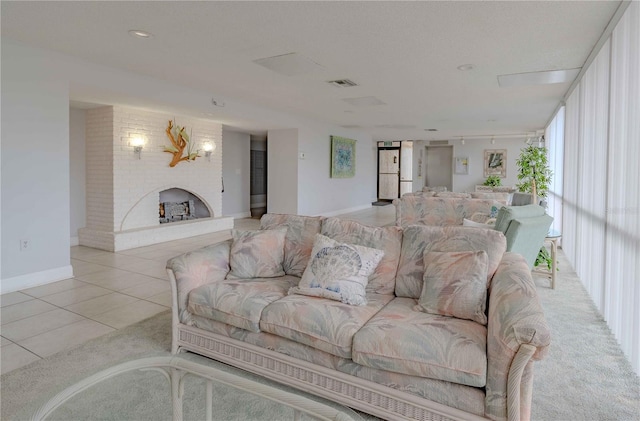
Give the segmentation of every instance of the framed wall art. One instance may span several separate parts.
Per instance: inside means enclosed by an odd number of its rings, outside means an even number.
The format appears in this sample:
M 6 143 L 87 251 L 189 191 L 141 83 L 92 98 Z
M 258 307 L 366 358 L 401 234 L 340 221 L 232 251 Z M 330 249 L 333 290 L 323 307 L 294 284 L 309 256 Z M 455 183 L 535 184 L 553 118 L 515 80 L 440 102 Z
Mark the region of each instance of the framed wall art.
M 331 178 L 350 178 L 355 176 L 356 154 L 356 140 L 335 136 L 331 136 Z
M 502 178 L 506 177 L 507 153 L 507 149 L 493 149 L 489 150 L 484 150 L 484 177 L 488 177 L 494 175 L 496 175 Z
M 454 161 L 454 170 L 455 174 L 461 174 L 465 175 L 469 174 L 469 158 L 467 157 L 456 157 Z

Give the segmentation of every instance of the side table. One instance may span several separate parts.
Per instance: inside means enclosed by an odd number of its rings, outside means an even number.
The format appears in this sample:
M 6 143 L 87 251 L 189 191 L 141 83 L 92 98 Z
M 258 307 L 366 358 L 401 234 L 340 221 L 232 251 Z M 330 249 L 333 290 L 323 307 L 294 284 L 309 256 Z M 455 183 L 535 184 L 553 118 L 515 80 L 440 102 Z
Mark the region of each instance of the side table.
M 533 270 L 533 273 L 550 276 L 551 280 L 551 288 L 555 289 L 557 266 L 557 245 L 558 241 L 562 236 L 561 232 L 551 229 L 547 234 L 544 241 L 550 243 L 551 253 L 550 253 L 552 262 L 551 271 L 546 270 L 538 269 Z

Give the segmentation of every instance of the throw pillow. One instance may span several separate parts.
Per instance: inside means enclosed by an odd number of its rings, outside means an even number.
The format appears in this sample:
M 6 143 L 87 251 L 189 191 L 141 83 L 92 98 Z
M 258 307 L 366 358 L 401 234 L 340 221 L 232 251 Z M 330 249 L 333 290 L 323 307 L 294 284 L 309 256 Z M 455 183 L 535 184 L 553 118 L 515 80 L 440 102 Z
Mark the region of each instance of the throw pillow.
M 287 231 L 286 227 L 281 229 L 252 231 L 244 231 L 232 230 L 232 235 L 233 241 L 231 245 L 229 265 L 231 270 L 226 279 L 238 279 L 269 278 L 283 276 L 285 275 L 283 268 L 285 235 Z
M 413 310 L 475 321 L 486 326 L 487 320 L 485 312 L 486 307 L 488 258 L 486 251 L 444 252 L 437 252 L 427 251 L 424 255 L 424 284 L 420 298 Z
M 367 305 L 366 288 L 369 276 L 373 274 L 384 254 L 382 250 L 351 244 L 342 243 L 317 233 L 311 255 L 311 259 L 297 287 L 293 287 L 289 290 L 289 294 L 299 294 L 326 298 L 353 305 Z

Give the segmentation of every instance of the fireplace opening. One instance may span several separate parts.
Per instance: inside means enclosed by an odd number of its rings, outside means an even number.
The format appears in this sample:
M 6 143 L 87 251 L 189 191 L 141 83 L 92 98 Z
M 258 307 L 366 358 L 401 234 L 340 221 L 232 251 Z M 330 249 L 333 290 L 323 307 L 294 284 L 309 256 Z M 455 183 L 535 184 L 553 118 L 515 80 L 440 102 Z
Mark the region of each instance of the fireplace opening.
M 173 188 L 164 190 L 159 193 L 159 221 L 161 224 L 201 218 L 206 218 L 210 217 L 210 212 L 208 208 L 202 200 L 192 193 L 186 190 L 178 188 Z

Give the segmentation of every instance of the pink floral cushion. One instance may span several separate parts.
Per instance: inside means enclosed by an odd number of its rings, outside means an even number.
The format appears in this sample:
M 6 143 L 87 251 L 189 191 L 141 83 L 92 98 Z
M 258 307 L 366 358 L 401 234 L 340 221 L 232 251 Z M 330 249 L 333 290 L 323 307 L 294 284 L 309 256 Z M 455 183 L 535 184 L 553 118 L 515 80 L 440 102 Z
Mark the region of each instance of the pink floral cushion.
M 402 230 L 398 227 L 393 226 L 381 227 L 375 227 L 367 226 L 358 222 L 336 218 L 328 218 L 323 220 L 321 234 L 340 242 L 378 249 L 384 251 L 384 255 L 374 273 L 370 276 L 366 291 L 382 294 L 394 294 L 395 281 L 402 242 Z
M 227 279 L 237 279 L 268 278 L 284 276 L 285 274 L 283 267 L 284 253 L 284 245 L 286 232 L 286 228 L 280 229 L 252 231 L 244 231 L 232 230 L 233 241 L 231 247 L 229 265 L 231 270 L 227 276 Z
M 339 242 L 317 233 L 311 255 L 311 259 L 297 287 L 290 288 L 289 294 L 300 294 L 326 298 L 354 305 L 367 305 L 366 288 L 369 276 L 373 273 L 384 255 L 383 251 L 372 248 Z
M 424 255 L 424 264 L 425 268 L 423 289 L 415 310 L 430 313 L 475 321 L 483 325 L 487 325 L 486 309 L 488 257 L 486 251 L 440 252 L 427 251 Z
M 313 217 L 297 215 L 279 214 L 268 213 L 262 216 L 261 221 L 261 230 L 287 228 L 287 233 L 285 237 L 283 268 L 286 274 L 301 277 L 308 263 L 316 234 L 320 232 L 323 217 Z

